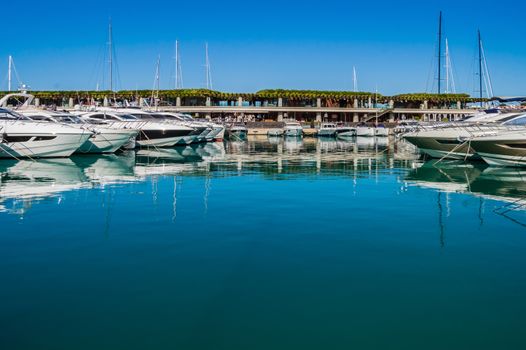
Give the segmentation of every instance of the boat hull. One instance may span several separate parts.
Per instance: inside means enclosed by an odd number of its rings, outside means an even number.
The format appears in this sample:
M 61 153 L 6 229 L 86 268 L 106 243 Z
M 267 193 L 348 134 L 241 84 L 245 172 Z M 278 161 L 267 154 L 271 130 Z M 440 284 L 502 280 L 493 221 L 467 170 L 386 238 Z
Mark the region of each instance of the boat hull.
M 92 137 L 87 140 L 75 153 L 93 154 L 108 153 L 113 153 L 126 145 L 133 139 L 138 135 L 138 131 L 119 130 L 112 130 L 110 131 L 104 131 L 96 134 Z
M 32 135 L 30 140 L 22 142 L 5 142 L 0 143 L 0 158 L 53 158 L 68 157 L 70 156 L 85 143 L 92 134 L 88 133 L 77 134 L 44 134 L 36 136 Z M 15 134 L 6 134 L 11 137 L 24 137 L 24 134 L 13 135 Z M 44 140 L 36 140 L 39 138 Z
M 471 142 L 471 146 L 484 161 L 490 165 L 495 166 L 520 167 L 526 167 L 526 137 L 522 135 L 522 139 L 513 138 L 509 139 L 503 138 L 491 138 L 478 140 L 474 140 Z
M 465 142 L 449 138 L 440 138 L 403 136 L 405 139 L 412 144 L 418 147 L 421 153 L 425 154 L 433 158 L 440 158 L 460 160 L 469 159 L 480 159 L 475 153 L 475 150 L 470 146 L 469 142 Z
M 375 129 L 370 127 L 357 127 L 356 130 L 356 136 L 365 137 L 374 137 L 375 135 Z

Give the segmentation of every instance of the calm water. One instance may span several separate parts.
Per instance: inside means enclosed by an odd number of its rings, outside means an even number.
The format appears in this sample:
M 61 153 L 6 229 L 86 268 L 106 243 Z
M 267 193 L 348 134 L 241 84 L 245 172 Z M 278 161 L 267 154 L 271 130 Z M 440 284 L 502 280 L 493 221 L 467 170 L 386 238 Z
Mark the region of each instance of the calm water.
M 0 161 L 0 349 L 454 349 L 526 349 L 526 205 L 526 170 L 488 168 L 481 164 L 422 162 L 408 144 L 361 139 L 344 142 L 315 140 L 293 141 L 263 140 L 244 143 L 213 144 L 162 151 L 141 151 L 119 155 L 36 161 Z

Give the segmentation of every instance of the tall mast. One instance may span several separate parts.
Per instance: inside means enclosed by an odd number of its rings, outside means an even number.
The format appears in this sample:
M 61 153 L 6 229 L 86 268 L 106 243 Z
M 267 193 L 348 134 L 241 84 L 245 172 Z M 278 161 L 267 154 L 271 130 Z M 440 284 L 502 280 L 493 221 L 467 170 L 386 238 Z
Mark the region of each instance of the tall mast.
M 441 77 L 442 66 L 441 68 L 442 62 L 442 11 L 440 11 L 439 19 L 439 23 L 438 44 L 438 94 L 441 94 L 441 82 L 442 76 Z
M 482 102 L 483 94 L 483 81 L 482 62 L 483 62 L 482 57 L 482 42 L 480 30 L 478 30 L 478 41 L 479 61 L 479 90 L 481 102 L 480 103 L 482 108 L 483 104 Z
M 209 57 L 208 50 L 208 43 L 205 43 L 205 57 L 206 77 L 206 88 L 210 90 L 212 89 L 212 85 L 211 72 Z
M 183 87 L 183 83 L 182 72 L 180 56 L 179 42 L 180 41 L 176 40 L 175 47 L 175 87 L 176 89 L 180 89 Z
M 152 97 L 153 103 L 156 108 L 158 107 L 158 103 L 160 86 L 160 55 L 158 55 L 156 66 L 155 74 L 154 87 L 154 91 L 152 91 Z
M 445 58 L 446 78 L 446 82 L 445 93 L 448 94 L 450 93 L 449 88 L 450 67 L 449 62 L 450 62 L 449 53 L 448 39 L 446 37 L 445 42 Z
M 353 68 L 353 91 L 356 92 L 357 92 L 357 78 L 356 69 L 354 65 Z
M 12 57 L 13 56 L 9 55 L 8 60 L 8 89 L 9 93 L 11 91 L 12 77 Z
M 110 17 L 109 26 L 109 40 L 108 44 L 109 48 L 109 77 L 110 91 L 113 91 L 113 55 L 112 30 L 112 26 L 111 19 Z
M 179 78 L 178 70 L 179 66 L 179 62 L 178 58 L 179 52 L 179 45 L 178 40 L 176 40 L 175 45 L 175 81 L 174 88 L 178 90 Z

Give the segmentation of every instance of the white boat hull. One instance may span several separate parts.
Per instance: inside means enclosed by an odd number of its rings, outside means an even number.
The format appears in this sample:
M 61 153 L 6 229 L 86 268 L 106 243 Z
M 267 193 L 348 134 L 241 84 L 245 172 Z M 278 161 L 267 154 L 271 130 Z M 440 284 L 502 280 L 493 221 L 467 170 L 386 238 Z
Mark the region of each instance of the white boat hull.
M 370 127 L 357 127 L 356 130 L 356 136 L 363 137 L 374 137 L 375 135 L 375 129 Z
M 122 147 L 128 144 L 130 140 L 134 140 L 138 133 L 137 131 L 110 129 L 104 130 L 90 138 L 78 149 L 76 153 L 114 153 Z
M 82 145 L 87 141 L 91 134 L 92 133 L 85 133 L 81 134 L 57 134 L 59 135 L 45 134 L 41 135 L 41 137 L 53 137 L 52 139 L 46 140 L 36 141 L 33 136 L 31 140 L 23 142 L 0 143 L 0 158 L 42 158 L 65 157 L 69 157 Z

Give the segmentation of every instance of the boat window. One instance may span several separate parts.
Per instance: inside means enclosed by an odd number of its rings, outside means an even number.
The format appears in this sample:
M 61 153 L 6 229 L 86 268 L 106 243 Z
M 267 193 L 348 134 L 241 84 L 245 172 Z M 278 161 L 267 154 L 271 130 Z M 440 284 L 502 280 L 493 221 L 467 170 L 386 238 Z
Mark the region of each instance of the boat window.
M 3 120 L 29 120 L 29 118 L 22 115 L 13 111 L 1 108 L 0 109 L 0 119 Z
M 136 120 L 139 119 L 134 116 L 129 114 L 119 114 L 119 117 L 124 120 Z
M 526 126 L 526 115 L 523 115 L 521 116 L 503 123 L 505 125 Z
M 30 115 L 26 117 L 30 118 L 31 120 L 38 121 L 51 121 L 51 118 L 47 117 L 48 116 L 38 115 Z
M 497 119 L 499 120 L 498 121 L 498 122 L 503 123 L 507 122 L 508 121 L 512 120 L 522 115 L 518 114 L 513 114 L 506 117 Z
M 89 118 L 100 119 L 105 119 L 105 115 L 103 114 L 97 114 L 89 116 Z
M 130 115 L 138 119 L 158 119 L 153 116 L 154 115 L 140 113 L 140 114 L 139 113 L 135 114 L 132 114 Z

